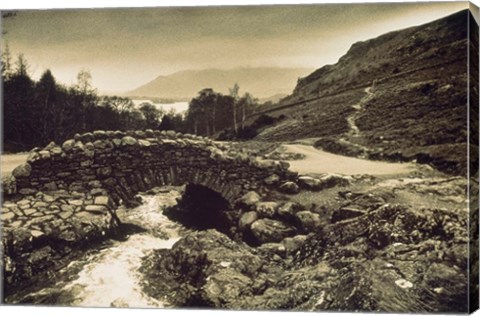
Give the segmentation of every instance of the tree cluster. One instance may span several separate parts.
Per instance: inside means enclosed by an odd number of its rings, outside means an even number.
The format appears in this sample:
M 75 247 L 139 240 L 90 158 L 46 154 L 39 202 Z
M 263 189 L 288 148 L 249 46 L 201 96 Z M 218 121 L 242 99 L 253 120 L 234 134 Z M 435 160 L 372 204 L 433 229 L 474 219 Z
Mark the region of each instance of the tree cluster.
M 89 72 L 82 70 L 78 75 L 76 84 L 69 87 L 57 83 L 51 71 L 47 70 L 43 73 L 38 81 L 33 81 L 28 72 L 28 63 L 21 54 L 13 65 L 7 46 L 2 53 L 2 64 L 1 73 L 3 81 L 3 135 L 4 150 L 9 151 L 29 150 L 34 147 L 43 146 L 52 141 L 60 143 L 76 134 L 96 130 L 126 130 L 152 128 L 157 128 L 163 113 L 150 104 L 143 104 L 137 109 L 129 98 L 114 96 L 99 96 L 91 84 L 91 76 Z
M 185 119 L 185 126 L 187 126 L 189 132 L 199 135 L 210 136 L 215 135 L 220 131 L 233 128 L 233 133 L 238 134 L 245 126 L 246 117 L 253 112 L 258 103 L 248 92 L 239 98 L 239 86 L 236 84 L 231 90 L 229 95 L 225 95 L 216 92 L 211 89 L 204 89 L 199 92 L 197 96 L 190 101 L 188 110 Z

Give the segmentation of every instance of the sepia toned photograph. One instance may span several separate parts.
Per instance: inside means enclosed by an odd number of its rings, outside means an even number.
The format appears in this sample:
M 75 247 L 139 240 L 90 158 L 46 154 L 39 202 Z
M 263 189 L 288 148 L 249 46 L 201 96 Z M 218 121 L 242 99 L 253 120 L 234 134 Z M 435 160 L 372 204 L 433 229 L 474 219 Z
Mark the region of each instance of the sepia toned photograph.
M 261 311 L 421 313 L 473 313 L 479 306 L 479 201 L 479 124 L 479 8 L 469 1 L 427 2 L 278 4 L 93 8 L 1 9 L 1 228 L 1 304 L 11 306 L 109 308 L 194 309 Z

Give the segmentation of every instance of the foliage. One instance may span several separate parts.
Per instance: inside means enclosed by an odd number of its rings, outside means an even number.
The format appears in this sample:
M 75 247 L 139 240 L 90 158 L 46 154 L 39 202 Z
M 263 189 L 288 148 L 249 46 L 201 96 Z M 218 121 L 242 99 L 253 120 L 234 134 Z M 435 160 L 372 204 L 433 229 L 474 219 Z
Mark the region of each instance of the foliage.
M 198 135 L 211 136 L 216 136 L 218 132 L 233 127 L 236 135 L 241 130 L 245 128 L 244 124 L 248 115 L 252 113 L 257 105 L 257 100 L 252 97 L 249 93 L 245 93 L 243 97 L 239 97 L 239 86 L 236 84 L 230 91 L 230 95 L 225 95 L 216 92 L 209 88 L 201 90 L 196 97 L 190 101 L 189 106 L 185 120 L 188 131 Z M 238 117 L 240 120 L 240 129 L 239 127 Z
M 47 145 L 51 141 L 61 144 L 62 142 L 78 133 L 96 130 L 125 130 L 151 128 L 158 128 L 161 113 L 149 108 L 143 108 L 142 112 L 134 107 L 133 103 L 130 99 L 116 96 L 98 96 L 91 83 L 92 76 L 87 70 L 81 70 L 77 77 L 77 82 L 74 86 L 68 87 L 58 84 L 50 70 L 46 70 L 36 83 L 29 75 L 29 66 L 23 55 L 18 56 L 13 68 L 11 64 L 9 51 L 7 46 L 2 53 L 2 71 L 4 99 L 3 106 L 3 141 L 6 150 L 11 151 L 28 150 L 34 147 Z

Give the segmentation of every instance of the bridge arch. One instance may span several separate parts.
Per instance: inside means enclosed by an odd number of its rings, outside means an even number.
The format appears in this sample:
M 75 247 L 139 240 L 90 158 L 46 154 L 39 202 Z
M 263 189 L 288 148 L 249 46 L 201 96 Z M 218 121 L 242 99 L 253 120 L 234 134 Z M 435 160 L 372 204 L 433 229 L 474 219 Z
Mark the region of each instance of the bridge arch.
M 86 192 L 92 196 L 109 196 L 109 206 L 116 207 L 121 203 L 130 201 L 137 193 L 145 191 L 157 186 L 191 184 L 203 186 L 217 192 L 230 203 L 234 203 L 236 199 L 248 191 L 253 190 L 264 192 L 270 189 L 263 181 L 275 173 L 281 180 L 288 178 L 288 170 L 281 164 L 259 162 L 244 154 L 228 150 L 228 145 L 220 143 L 198 136 L 173 132 L 145 130 L 147 131 L 96 131 L 92 133 L 78 134 L 72 139 L 66 141 L 60 146 L 52 143 L 42 149 L 33 149 L 26 163 L 13 171 L 16 183 L 16 191 L 22 194 L 33 194 L 38 191 L 53 191 L 60 190 Z

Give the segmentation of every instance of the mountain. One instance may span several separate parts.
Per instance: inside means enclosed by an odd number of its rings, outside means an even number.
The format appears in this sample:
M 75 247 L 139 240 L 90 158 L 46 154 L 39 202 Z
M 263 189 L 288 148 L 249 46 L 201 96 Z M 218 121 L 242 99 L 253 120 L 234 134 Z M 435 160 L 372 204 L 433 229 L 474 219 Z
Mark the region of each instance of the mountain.
M 216 92 L 228 93 L 229 89 L 237 82 L 240 88 L 240 93 L 248 92 L 257 98 L 266 98 L 278 94 L 284 94 L 291 93 L 298 78 L 306 75 L 312 71 L 312 69 L 304 68 L 275 68 L 271 67 L 251 68 L 246 67 L 226 70 L 220 69 L 189 70 L 177 72 L 167 76 L 160 76 L 153 80 L 127 93 L 128 96 L 140 96 L 157 97 L 181 100 L 190 99 L 196 96 L 199 91 L 205 88 L 213 88 Z
M 441 19 L 422 25 L 388 33 L 373 39 L 353 44 L 346 54 L 339 59 L 338 63 L 320 68 L 298 81 L 293 93 L 268 109 L 262 108 L 262 113 L 283 118 L 279 123 L 264 130 L 256 137 L 260 140 L 291 140 L 305 138 L 318 138 L 317 146 L 330 151 L 355 156 L 382 159 L 427 162 L 447 172 L 465 174 L 467 151 L 467 100 L 468 20 L 477 31 L 469 34 L 478 42 L 478 26 L 467 9 Z

